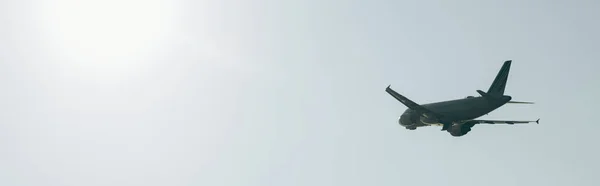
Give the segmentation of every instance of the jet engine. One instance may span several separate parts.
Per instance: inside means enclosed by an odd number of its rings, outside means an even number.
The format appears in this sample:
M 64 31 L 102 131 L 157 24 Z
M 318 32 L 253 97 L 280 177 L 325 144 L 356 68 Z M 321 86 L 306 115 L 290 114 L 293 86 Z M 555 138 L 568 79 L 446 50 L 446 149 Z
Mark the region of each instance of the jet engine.
M 466 134 L 467 134 L 476 123 L 474 122 L 465 122 L 465 123 L 454 125 L 447 131 L 453 136 L 458 137 L 465 135 Z

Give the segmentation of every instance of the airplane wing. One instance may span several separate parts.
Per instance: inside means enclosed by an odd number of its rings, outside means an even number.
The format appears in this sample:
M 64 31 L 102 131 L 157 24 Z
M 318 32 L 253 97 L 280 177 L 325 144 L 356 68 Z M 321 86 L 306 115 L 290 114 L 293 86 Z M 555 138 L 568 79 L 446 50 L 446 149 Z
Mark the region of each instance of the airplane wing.
M 538 125 L 539 123 L 539 119 L 535 120 L 537 121 L 519 121 L 501 120 L 471 120 L 471 122 L 475 122 L 475 124 L 511 124 L 509 125 L 518 124 L 523 124 L 527 123 L 536 122 Z
M 403 96 L 392 89 L 390 88 L 391 84 L 386 88 L 386 92 L 403 104 L 409 108 L 416 111 L 417 112 L 421 115 L 426 117 L 429 118 L 441 119 L 443 117 L 442 116 L 422 106 Z

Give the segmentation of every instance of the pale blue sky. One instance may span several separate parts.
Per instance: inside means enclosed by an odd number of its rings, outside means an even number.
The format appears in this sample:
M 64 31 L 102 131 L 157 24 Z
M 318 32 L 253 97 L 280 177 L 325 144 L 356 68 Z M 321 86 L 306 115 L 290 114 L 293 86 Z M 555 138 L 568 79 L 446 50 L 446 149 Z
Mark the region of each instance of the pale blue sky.
M 41 1 L 6 1 L 0 3 L 0 102 L 0 185 L 14 186 L 143 185 L 345 185 L 473 185 L 598 185 L 600 128 L 595 122 L 593 105 L 599 104 L 598 48 L 600 28 L 597 11 L 600 5 L 594 1 L 482 1 L 470 0 L 448 1 L 331 1 L 327 0 L 273 1 L 208 0 L 204 1 L 129 0 L 81 1 L 63 0 Z M 406 108 L 383 91 L 389 83 L 399 92 L 420 104 L 475 95 L 478 88 L 486 91 L 504 60 L 513 59 L 506 92 L 518 101 L 535 101 L 536 105 L 508 105 L 491 113 L 486 119 L 527 120 L 541 118 L 540 125 L 478 125 L 466 136 L 455 138 L 435 127 L 407 130 L 397 124 L 397 118 Z

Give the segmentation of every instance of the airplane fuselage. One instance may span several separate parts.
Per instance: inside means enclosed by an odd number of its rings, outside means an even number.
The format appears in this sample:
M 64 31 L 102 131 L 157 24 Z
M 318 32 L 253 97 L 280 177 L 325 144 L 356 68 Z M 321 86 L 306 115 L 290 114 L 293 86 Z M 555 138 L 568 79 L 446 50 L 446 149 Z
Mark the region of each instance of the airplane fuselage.
M 506 95 L 498 98 L 474 97 L 468 97 L 463 99 L 459 99 L 439 102 L 424 104 L 422 106 L 432 111 L 445 116 L 454 123 L 459 123 L 463 121 L 477 118 L 489 113 L 494 110 L 502 106 L 512 99 L 511 97 Z M 405 111 L 398 120 L 399 124 L 409 129 L 414 129 L 417 127 L 436 125 L 442 125 L 440 121 L 429 119 L 420 115 L 412 109 L 406 109 Z
M 482 90 L 476 90 L 480 97 L 469 96 L 463 99 L 457 99 L 426 104 L 419 104 L 395 91 L 388 86 L 385 91 L 402 104 L 408 107 L 398 119 L 399 124 L 409 130 L 414 130 L 419 127 L 432 126 L 432 125 L 441 126 L 441 131 L 446 131 L 453 136 L 457 137 L 466 135 L 476 124 L 521 124 L 534 122 L 539 124 L 539 119 L 534 121 L 496 120 L 476 119 L 487 114 L 508 103 L 513 103 L 528 104 L 532 102 L 511 101 L 512 97 L 505 94 L 506 84 L 512 60 L 505 61 L 486 93 Z

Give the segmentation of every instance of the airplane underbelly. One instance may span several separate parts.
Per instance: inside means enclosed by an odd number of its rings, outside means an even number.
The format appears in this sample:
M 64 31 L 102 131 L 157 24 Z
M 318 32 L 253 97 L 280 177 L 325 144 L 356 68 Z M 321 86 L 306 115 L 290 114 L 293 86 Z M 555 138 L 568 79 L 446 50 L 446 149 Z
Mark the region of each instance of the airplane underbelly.
M 440 110 L 440 113 L 444 115 L 449 116 L 453 119 L 456 120 L 463 120 L 476 118 L 484 115 L 490 111 L 483 108 L 475 107 L 469 107 L 471 108 L 466 107 L 468 108 L 459 109 L 455 109 L 449 110 L 451 109 L 445 110 Z
M 420 122 L 427 125 L 438 124 L 439 122 L 439 121 L 432 119 L 421 116 L 420 118 Z

